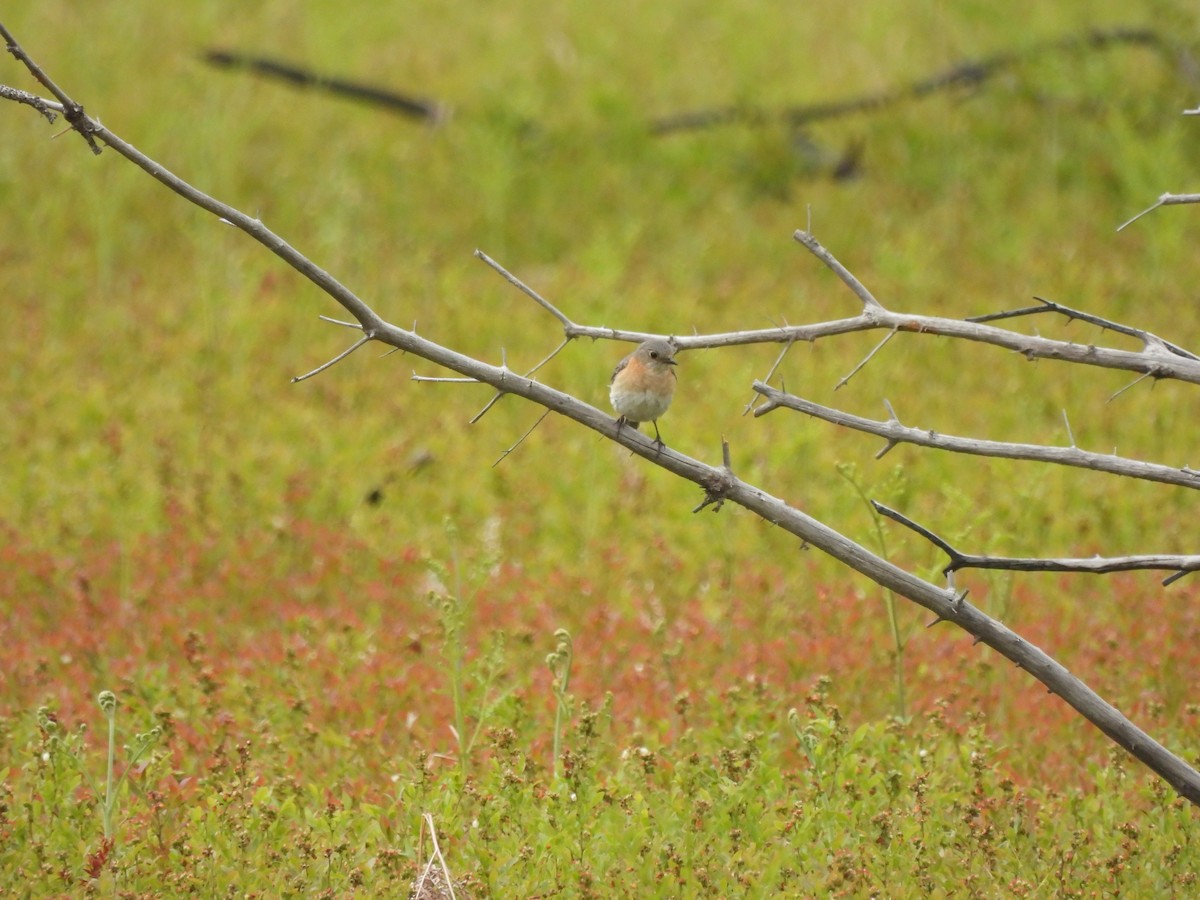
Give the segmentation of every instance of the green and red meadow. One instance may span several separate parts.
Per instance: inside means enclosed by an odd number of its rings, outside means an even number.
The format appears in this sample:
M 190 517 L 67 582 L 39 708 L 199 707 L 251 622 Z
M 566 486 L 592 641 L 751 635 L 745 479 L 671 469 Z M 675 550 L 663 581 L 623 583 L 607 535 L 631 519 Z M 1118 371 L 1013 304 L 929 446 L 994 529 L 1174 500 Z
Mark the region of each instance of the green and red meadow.
M 410 382 L 421 361 L 363 350 L 310 381 L 287 383 L 347 346 L 334 304 L 252 242 L 174 197 L 109 151 L 98 158 L 21 107 L 0 104 L 0 287 L 9 313 L 0 333 L 0 896 L 200 894 L 386 896 L 416 891 L 432 849 L 421 816 L 430 813 L 458 896 L 1183 896 L 1196 889 L 1195 812 L 1023 672 L 897 599 L 895 633 L 881 591 L 735 508 L 693 515 L 697 492 L 564 420 L 547 419 L 514 454 L 491 466 L 538 415 L 510 396 L 469 427 L 490 394 L 470 386 Z M 1197 86 L 1187 77 L 1200 22 L 1188 4 L 1021 3 L 994 14 L 973 5 L 614 4 L 399 5 L 195 4 L 185 7 L 17 2 L 0 20 L 89 113 L 190 182 L 263 220 L 395 322 L 514 369 L 536 364 L 559 340 L 555 322 L 471 257 L 478 246 L 580 321 L 679 334 L 854 315 L 854 298 L 789 238 L 807 224 L 891 308 L 961 317 L 1025 305 L 1034 293 L 1200 347 L 1190 273 L 1200 212 L 1164 209 L 1117 236 L 1112 229 L 1165 190 L 1194 190 Z M 873 522 L 863 494 L 901 510 L 970 552 L 1062 556 L 1195 551 L 1188 492 L 1075 472 L 898 449 L 876 463 L 874 442 L 781 412 L 743 417 L 750 382 L 770 369 L 777 347 L 684 353 L 676 402 L 660 424 L 668 445 L 713 462 L 727 436 L 738 474 L 915 571 L 935 579 L 944 560 L 913 536 Z M 1078 445 L 1182 466 L 1194 443 L 1188 386 L 1161 382 L 1111 396 L 1132 381 L 913 335 L 900 336 L 835 395 L 835 386 L 882 337 L 862 335 L 794 348 L 776 380 L 814 400 L 880 418 L 887 398 L 907 424 L 996 439 L 1065 444 L 1064 410 Z M 1181 757 L 1200 761 L 1200 590 L 1188 577 L 1164 589 L 1154 573 L 1107 578 L 959 573 L 973 601 L 1052 654 Z M 818 103 L 885 89 L 960 63 L 1092 27 L 1153 26 L 1168 44 L 1032 57 L 982 85 L 816 125 L 802 136 L 778 124 L 653 138 L 647 119 L 706 106 Z M 455 113 L 436 129 L 201 62 L 212 46 L 270 56 L 449 102 Z M 601 407 L 620 345 L 575 342 L 538 375 Z M 1043 319 L 1040 333 L 1121 344 L 1121 337 Z M 109 720 L 99 693 L 116 693 L 114 790 L 106 797 Z M 833 179 L 820 161 L 860 146 L 856 177 Z M 33 89 L 26 72 L 9 58 L 0 83 Z

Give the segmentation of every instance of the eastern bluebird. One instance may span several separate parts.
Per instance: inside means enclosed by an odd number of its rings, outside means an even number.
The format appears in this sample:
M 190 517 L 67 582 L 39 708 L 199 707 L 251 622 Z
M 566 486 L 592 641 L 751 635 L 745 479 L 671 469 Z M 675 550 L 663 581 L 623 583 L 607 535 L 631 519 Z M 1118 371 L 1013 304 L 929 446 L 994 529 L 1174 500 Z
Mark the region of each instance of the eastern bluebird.
M 675 347 L 669 340 L 653 339 L 641 344 L 615 367 L 610 383 L 610 402 L 620 417 L 617 426 L 618 434 L 622 425 L 631 424 L 636 430 L 640 423 L 648 421 L 654 423 L 657 443 L 660 447 L 664 445 L 658 430 L 657 419 L 666 412 L 671 402 L 677 381 L 675 370 Z

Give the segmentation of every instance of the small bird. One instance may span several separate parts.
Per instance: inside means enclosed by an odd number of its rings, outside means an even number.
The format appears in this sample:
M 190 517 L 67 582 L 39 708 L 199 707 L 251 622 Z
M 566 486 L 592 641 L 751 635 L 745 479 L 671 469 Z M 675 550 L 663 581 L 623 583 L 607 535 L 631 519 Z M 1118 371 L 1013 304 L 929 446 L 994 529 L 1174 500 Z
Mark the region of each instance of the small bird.
M 656 442 L 660 448 L 664 445 L 658 430 L 657 419 L 665 413 L 670 405 L 676 385 L 675 358 L 675 347 L 670 341 L 663 339 L 651 339 L 641 344 L 617 365 L 610 381 L 610 402 L 618 414 L 617 433 L 624 424 L 632 425 L 636 430 L 642 422 L 651 422 L 655 425 Z

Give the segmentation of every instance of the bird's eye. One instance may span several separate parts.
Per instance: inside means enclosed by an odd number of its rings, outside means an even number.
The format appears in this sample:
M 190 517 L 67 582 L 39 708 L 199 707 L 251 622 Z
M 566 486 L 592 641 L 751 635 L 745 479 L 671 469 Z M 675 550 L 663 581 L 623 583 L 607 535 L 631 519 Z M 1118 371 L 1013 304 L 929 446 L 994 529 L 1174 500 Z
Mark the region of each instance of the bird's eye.
M 649 354 L 652 359 L 658 359 L 659 355 L 658 351 L 654 350 L 652 350 Z

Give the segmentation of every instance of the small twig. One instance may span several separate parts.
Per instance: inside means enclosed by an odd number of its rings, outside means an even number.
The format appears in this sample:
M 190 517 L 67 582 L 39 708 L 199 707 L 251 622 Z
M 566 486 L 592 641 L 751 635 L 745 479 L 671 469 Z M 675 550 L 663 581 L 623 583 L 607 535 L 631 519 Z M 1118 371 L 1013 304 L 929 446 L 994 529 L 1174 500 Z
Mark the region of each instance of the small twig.
M 566 337 L 563 342 L 532 368 L 526 372 L 524 377 L 530 377 L 559 354 L 571 342 L 572 338 Z
M 951 560 L 951 564 L 943 570 L 943 574 L 947 574 L 962 566 L 957 562 L 967 559 L 966 555 L 961 553 L 939 536 L 895 510 L 875 500 L 870 500 L 871 505 L 878 513 L 903 525 L 920 535 L 943 550 Z
M 1161 207 L 1167 206 L 1200 203 L 1200 194 L 1175 194 L 1170 192 L 1161 194 L 1156 202 L 1120 225 L 1115 229 L 1119 232 L 1148 214 Z
M 1069 440 L 1069 446 L 1073 449 L 1077 447 L 1066 409 L 1062 409 L 1062 416 Z
M 833 254 L 821 245 L 810 232 L 797 230 L 793 237 L 836 274 L 852 291 L 862 302 L 864 306 L 864 313 L 869 313 L 876 310 L 883 311 L 884 308 L 865 286 L 836 259 Z
M 492 465 L 493 469 L 509 455 L 518 448 L 523 441 L 537 428 L 546 417 L 550 414 L 551 410 L 545 409 L 531 427 L 511 446 L 502 453 L 495 461 Z M 478 418 L 472 420 L 472 425 Z
M 462 384 L 480 384 L 484 383 L 477 379 L 469 377 L 429 376 L 420 375 L 414 371 L 409 380 L 422 383 L 439 383 Z
M 358 322 L 350 322 L 333 318 L 322 314 L 317 317 L 321 320 L 333 324 L 354 329 L 361 330 L 363 326 Z
M 794 341 L 788 341 L 783 347 L 766 375 L 761 381 L 769 383 L 793 345 Z M 743 416 L 753 411 L 758 400 L 761 399 L 761 395 L 755 393 L 750 401 L 743 410 Z
M 370 335 L 365 335 L 337 356 L 313 370 L 305 374 L 293 377 L 291 383 L 297 383 L 308 379 L 324 371 L 346 358 L 359 348 L 373 339 Z
M 511 284 L 516 287 L 536 302 L 557 319 L 563 326 L 568 336 L 573 336 L 574 323 L 555 306 L 481 250 L 477 249 L 475 255 L 502 276 Z
M 39 112 L 51 123 L 55 122 L 59 113 L 64 109 L 60 103 L 50 101 L 26 91 L 0 84 L 0 98 L 31 106 Z
M 834 388 L 835 392 L 845 385 L 897 334 L 897 329 L 893 328 L 852 370 L 838 381 Z
M 473 416 L 468 422 L 469 426 L 478 423 L 507 393 L 503 391 L 497 391 L 493 396 L 478 413 Z
M 1124 393 L 1134 387 L 1145 379 L 1154 377 L 1151 373 L 1147 373 L 1140 376 L 1129 384 L 1115 392 L 1107 399 L 1106 403 L 1110 403 Z
M 893 425 L 903 427 L 889 399 L 886 398 L 882 401 L 889 414 L 888 425 Z M 898 445 L 899 441 L 893 438 L 889 438 L 884 447 L 877 451 L 874 457 L 877 460 L 882 459 L 884 456 Z

